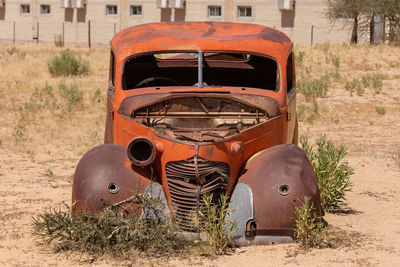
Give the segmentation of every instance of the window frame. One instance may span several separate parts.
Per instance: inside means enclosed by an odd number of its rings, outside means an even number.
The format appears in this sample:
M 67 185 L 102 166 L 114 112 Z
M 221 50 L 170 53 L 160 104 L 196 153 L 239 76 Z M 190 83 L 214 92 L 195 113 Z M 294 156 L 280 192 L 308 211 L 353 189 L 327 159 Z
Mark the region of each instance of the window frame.
M 208 17 L 213 18 L 221 18 L 222 16 L 222 6 L 220 5 L 208 5 Z M 211 15 L 212 11 L 213 7 L 215 12 L 216 11 L 219 9 L 219 15 Z
M 20 3 L 20 14 L 23 15 L 29 15 L 31 14 L 30 9 L 30 4 L 26 3 L 22 3 L 21 5 Z M 28 12 L 24 12 L 24 10 L 23 10 L 26 6 L 28 10 Z
M 280 93 L 283 89 L 283 70 L 279 60 L 269 55 L 264 54 L 245 50 L 240 52 L 236 51 L 226 50 L 200 50 L 204 53 L 216 53 L 220 52 L 235 53 L 247 53 L 255 56 L 262 57 L 272 60 L 276 65 L 276 71 L 277 69 L 276 78 L 276 85 L 275 90 L 271 89 L 267 89 L 250 87 L 248 88 L 259 90 L 267 90 L 274 93 Z M 121 66 L 122 70 L 122 74 L 118 78 L 120 84 L 120 90 L 127 91 L 137 89 L 144 89 L 142 88 L 126 88 L 126 83 L 125 79 L 126 71 L 126 65 L 128 61 L 137 57 L 148 55 L 154 55 L 160 53 L 197 53 L 200 51 L 192 50 L 168 50 L 170 51 L 147 52 L 131 55 L 125 58 Z M 226 87 L 234 87 L 239 88 L 242 86 L 223 86 Z M 117 79 L 117 77 L 114 78 Z
M 237 6 L 237 17 L 240 18 L 253 18 L 253 11 L 252 6 Z M 241 9 L 244 9 L 244 15 L 241 15 Z M 248 15 L 248 10 L 250 11 L 250 15 Z
M 50 15 L 51 13 L 51 5 L 49 4 L 40 4 L 40 15 Z M 45 6 L 47 10 L 47 6 L 48 8 L 48 12 L 46 9 L 45 11 Z
M 130 5 L 130 16 L 136 17 L 141 16 L 142 16 L 143 12 L 143 6 L 141 5 Z M 135 14 L 133 13 L 135 12 L 133 12 L 136 7 L 136 11 L 139 13 Z M 138 12 L 139 11 L 141 12 Z
M 107 4 L 105 10 L 106 8 L 106 16 L 110 16 L 113 17 L 118 16 L 118 5 L 115 5 Z M 112 13 L 109 11 L 114 10 L 115 7 L 115 13 Z

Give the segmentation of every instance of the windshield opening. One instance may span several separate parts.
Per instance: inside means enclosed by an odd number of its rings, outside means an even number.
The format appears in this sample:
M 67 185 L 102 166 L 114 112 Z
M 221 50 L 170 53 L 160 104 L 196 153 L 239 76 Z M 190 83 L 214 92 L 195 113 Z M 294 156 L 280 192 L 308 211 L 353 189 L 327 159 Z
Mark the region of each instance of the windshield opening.
M 201 87 L 205 86 L 224 87 L 246 87 L 270 90 L 279 90 L 279 70 L 275 61 L 269 58 L 249 53 L 217 52 L 166 52 L 148 53 L 134 56 L 130 58 L 125 62 L 122 82 L 124 91 L 137 88 L 171 86 L 197 86 Z M 198 67 L 200 62 L 201 68 Z

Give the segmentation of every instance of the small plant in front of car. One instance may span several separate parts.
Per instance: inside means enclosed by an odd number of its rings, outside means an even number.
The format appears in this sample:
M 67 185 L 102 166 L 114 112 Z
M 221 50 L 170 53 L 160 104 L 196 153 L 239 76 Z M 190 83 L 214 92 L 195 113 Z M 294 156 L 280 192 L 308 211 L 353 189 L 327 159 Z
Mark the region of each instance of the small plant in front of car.
M 321 205 L 323 209 L 329 212 L 332 212 L 339 209 L 346 199 L 345 194 L 352 189 L 352 184 L 349 177 L 354 173 L 354 169 L 349 164 L 349 163 L 343 160 L 347 154 L 347 150 L 345 146 L 337 146 L 332 142 L 326 140 L 326 136 L 321 136 L 317 141 L 316 145 L 317 147 L 315 152 L 312 148 L 307 137 L 303 136 L 299 139 L 303 149 L 307 155 L 313 167 L 319 188 L 321 199 Z
M 63 50 L 61 54 L 52 58 L 48 63 L 48 70 L 52 76 L 70 76 L 87 75 L 89 70 L 89 62 L 83 59 L 79 56 L 74 55 L 71 51 L 67 50 Z
M 310 198 L 310 197 L 305 196 L 301 206 L 296 207 L 294 212 L 295 230 L 295 237 L 300 246 L 304 248 L 317 247 L 321 240 L 321 235 L 326 232 L 323 221 L 321 217 L 317 215 L 315 208 Z
M 221 194 L 218 200 L 218 205 L 213 202 L 213 195 L 212 193 L 209 195 L 204 195 L 203 198 L 205 205 L 204 209 L 199 211 L 200 216 L 204 219 L 204 226 L 206 231 L 209 236 L 210 240 L 210 244 L 214 250 L 215 254 L 222 254 L 228 251 L 231 246 L 231 239 L 234 231 L 237 226 L 237 222 L 231 222 L 225 218 L 232 213 L 228 211 L 229 202 L 227 194 Z

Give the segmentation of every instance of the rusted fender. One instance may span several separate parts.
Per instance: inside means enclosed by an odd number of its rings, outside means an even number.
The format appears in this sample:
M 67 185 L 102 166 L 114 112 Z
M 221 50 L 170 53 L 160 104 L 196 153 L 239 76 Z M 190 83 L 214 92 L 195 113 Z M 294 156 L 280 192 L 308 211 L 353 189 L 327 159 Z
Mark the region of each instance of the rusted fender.
M 227 219 L 238 222 L 238 227 L 234 233 L 234 237 L 239 245 L 251 244 L 252 240 L 260 242 L 262 236 L 266 237 L 265 243 L 271 243 L 288 242 L 287 237 L 293 238 L 295 226 L 294 221 L 294 211 L 296 207 L 302 204 L 305 196 L 309 196 L 317 214 L 321 216 L 320 199 L 320 194 L 312 166 L 303 150 L 293 145 L 284 144 L 272 147 L 259 152 L 249 159 L 243 170 L 243 174 L 239 178 L 238 183 L 232 194 L 230 208 L 232 215 Z M 272 237 L 283 237 L 281 238 L 270 238 Z
M 127 156 L 126 146 L 112 144 L 105 144 L 96 147 L 87 152 L 81 159 L 77 166 L 74 177 L 72 191 L 72 207 L 75 215 L 79 215 L 84 210 L 93 212 L 97 212 L 101 210 L 106 206 L 112 204 L 121 203 L 119 206 L 123 208 L 125 213 L 129 213 L 135 210 L 134 194 L 143 192 L 150 181 L 147 177 L 143 176 L 143 173 L 140 174 L 132 169 L 131 164 Z

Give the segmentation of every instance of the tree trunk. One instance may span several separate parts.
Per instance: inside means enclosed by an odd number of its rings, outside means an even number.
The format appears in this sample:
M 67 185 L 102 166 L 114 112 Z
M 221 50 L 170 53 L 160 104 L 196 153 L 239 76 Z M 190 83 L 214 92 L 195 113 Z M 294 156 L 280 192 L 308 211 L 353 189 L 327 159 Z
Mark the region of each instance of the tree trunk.
M 354 17 L 353 30 L 352 28 L 351 43 L 353 44 L 357 44 L 358 42 L 358 15 Z

